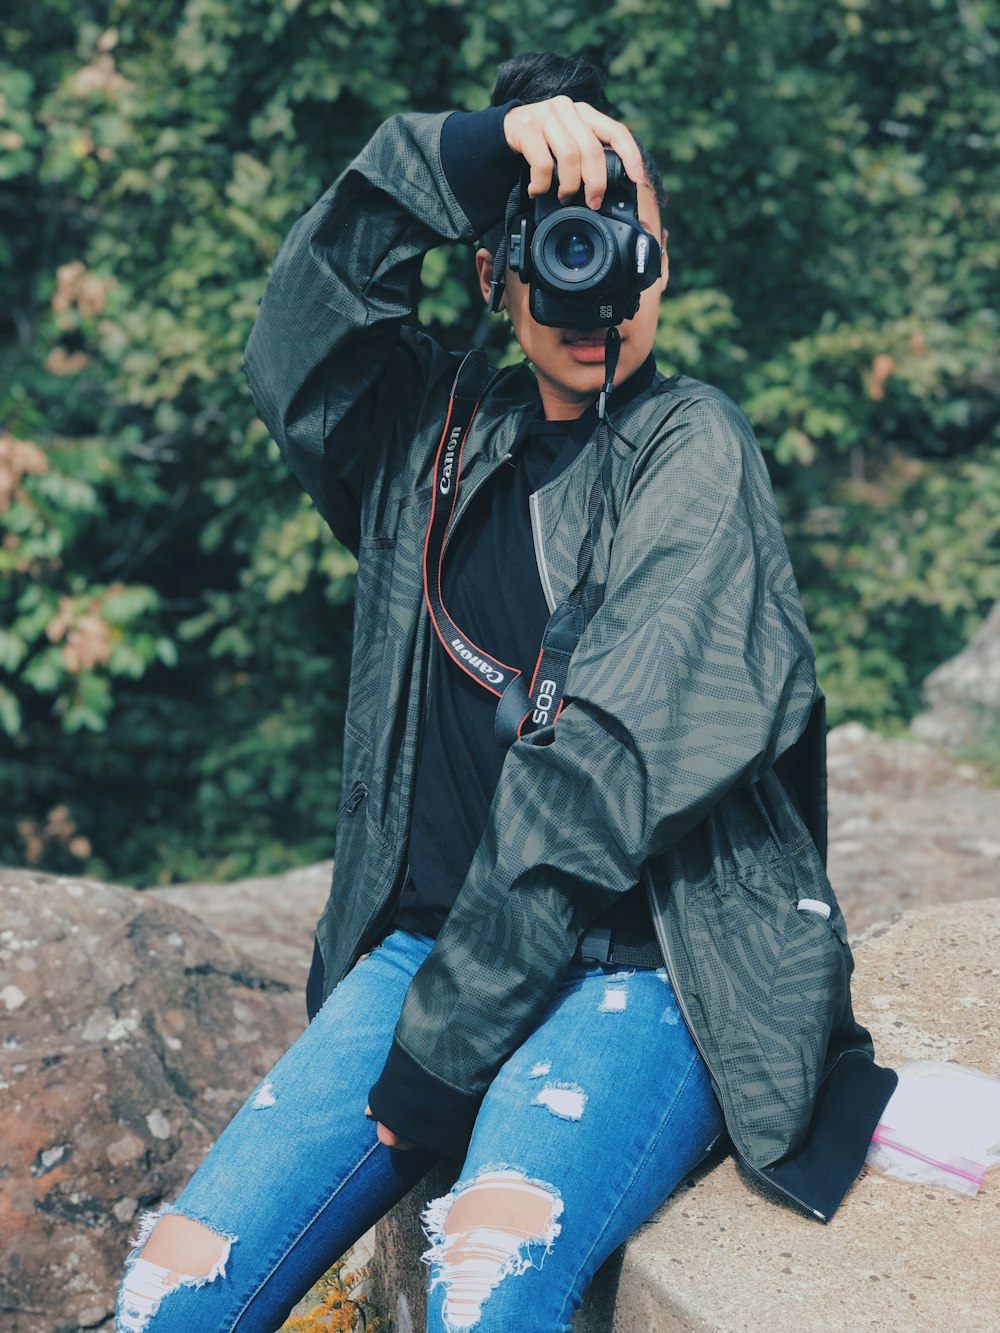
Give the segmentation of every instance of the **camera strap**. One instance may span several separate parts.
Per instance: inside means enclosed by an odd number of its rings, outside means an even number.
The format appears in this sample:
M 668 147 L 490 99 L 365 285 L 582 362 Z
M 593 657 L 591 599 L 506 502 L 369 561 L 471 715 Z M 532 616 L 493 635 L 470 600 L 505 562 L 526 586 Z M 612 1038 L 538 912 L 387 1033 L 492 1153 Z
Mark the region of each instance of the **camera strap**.
M 492 276 L 489 294 L 488 307 L 492 313 L 499 313 L 501 301 L 505 285 L 505 273 L 508 255 L 510 233 L 522 204 L 522 197 L 526 191 L 526 183 L 519 180 L 510 192 L 505 206 L 503 234 L 495 249 Z
M 577 599 L 577 590 L 553 611 L 546 626 L 530 684 L 525 683 L 525 673 L 493 656 L 473 641 L 453 620 L 444 603 L 442 591 L 442 568 L 446 543 L 457 502 L 465 441 L 479 405 L 483 360 L 481 352 L 471 352 L 463 359 L 452 388 L 448 412 L 435 459 L 431 513 L 425 540 L 423 564 L 424 593 L 433 628 L 444 650 L 455 665 L 498 699 L 494 730 L 498 743 L 506 749 L 516 738 L 556 720 L 561 708 L 570 659 L 584 627 L 583 610 Z

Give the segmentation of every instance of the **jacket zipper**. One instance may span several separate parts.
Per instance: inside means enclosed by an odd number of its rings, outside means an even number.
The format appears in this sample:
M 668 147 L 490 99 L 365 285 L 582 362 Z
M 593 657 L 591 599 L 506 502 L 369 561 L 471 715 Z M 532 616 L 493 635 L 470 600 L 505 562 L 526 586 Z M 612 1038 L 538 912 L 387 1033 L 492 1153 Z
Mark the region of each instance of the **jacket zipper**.
M 472 500 L 486 482 L 495 475 L 499 468 L 513 456 L 512 451 L 508 451 L 491 466 L 478 480 L 459 505 L 449 525 L 442 548 L 442 559 L 454 532 Z
M 363 782 L 356 783 L 343 807 L 343 812 L 348 815 L 353 815 L 367 797 L 368 793 L 367 787 Z
M 556 601 L 552 585 L 541 539 L 538 492 L 533 492 L 529 497 L 529 510 L 536 564 L 538 569 L 546 602 L 551 614 L 556 608 Z
M 643 873 L 655 932 L 661 948 L 670 982 L 689 1033 L 714 1083 L 721 1085 L 694 1029 L 682 994 L 676 980 L 676 972 L 666 930 L 657 907 L 648 872 L 644 869 Z M 720 1097 L 719 1102 L 727 1132 L 735 1150 L 741 1161 L 750 1172 L 764 1183 L 768 1189 L 777 1191 L 816 1218 L 826 1222 L 826 1216 L 810 1206 L 789 1190 L 767 1176 L 750 1162 L 738 1146 L 732 1130 L 726 1107 Z

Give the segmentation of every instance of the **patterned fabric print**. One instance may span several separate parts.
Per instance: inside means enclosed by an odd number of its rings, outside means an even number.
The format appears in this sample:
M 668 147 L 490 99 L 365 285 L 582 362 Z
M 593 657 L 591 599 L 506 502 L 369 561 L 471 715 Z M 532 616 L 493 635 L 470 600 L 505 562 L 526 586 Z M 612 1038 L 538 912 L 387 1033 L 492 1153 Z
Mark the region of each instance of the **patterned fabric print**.
M 803 826 L 786 791 L 772 779 L 766 802 L 746 800 L 803 730 L 818 695 L 804 619 L 763 460 L 746 417 L 720 391 L 678 375 L 626 405 L 615 424 L 635 447 L 613 442 L 604 517 L 583 602 L 590 619 L 569 669 L 565 709 L 556 722 L 510 746 L 485 833 L 452 913 L 408 991 L 395 1037 L 407 1053 L 438 1080 L 465 1093 L 479 1093 L 537 1024 L 586 926 L 648 869 L 654 919 L 675 960 L 679 999 L 716 1078 L 738 1147 L 754 1162 L 769 1161 L 804 1132 L 833 1034 L 839 1049 L 868 1042 L 845 1001 L 849 955 L 842 938 L 797 919 L 791 895 L 834 901 L 819 857 L 798 856 Z M 258 409 L 295 472 L 341 539 L 361 553 L 343 787 L 365 792 L 338 824 L 336 885 L 318 931 L 328 993 L 374 936 L 401 886 L 430 642 L 419 582 L 431 470 L 456 359 L 401 323 L 414 305 L 422 254 L 441 239 L 474 239 L 441 172 L 438 147 L 442 117 L 408 116 L 389 121 L 333 187 L 294 228 L 280 251 L 245 358 Z M 595 462 L 589 445 L 568 471 L 537 493 L 535 518 L 542 558 L 558 599 L 572 587 Z M 491 380 L 466 445 L 462 487 L 466 495 L 501 460 L 538 393 L 529 369 L 517 366 Z M 734 872 L 784 856 L 786 876 L 763 909 Z M 813 1012 L 803 1044 L 791 1041 L 789 1016 Z M 715 835 L 740 824 L 738 846 Z
M 408 994 L 396 1039 L 426 1068 L 462 1067 L 466 1088 L 487 1087 L 494 1061 L 518 1044 L 536 1021 L 535 1005 L 556 982 L 584 925 L 637 880 L 644 862 L 678 841 L 738 784 L 756 780 L 803 729 L 815 695 L 811 658 L 776 516 L 768 521 L 760 493 L 763 463 L 744 417 L 722 396 L 688 380 L 651 402 L 657 446 L 638 459 L 614 537 L 604 601 L 584 632 L 570 668 L 565 709 L 556 724 L 510 749 L 493 807 L 491 823 L 436 948 Z M 520 947 L 526 972 L 509 988 L 509 954 L 524 938 L 532 941 L 530 954 Z M 557 551 L 549 567 L 560 596 L 569 577 Z
M 839 922 L 796 910 L 796 883 L 803 879 L 797 865 L 816 853 L 808 836 L 781 859 L 725 883 L 711 877 L 696 887 L 681 884 L 668 905 L 674 968 L 702 1028 L 713 1034 L 712 1057 L 719 1074 L 722 1100 L 740 1152 L 754 1167 L 763 1167 L 797 1146 L 806 1128 L 800 1106 L 810 1100 L 824 1071 L 830 1035 L 849 1005 L 850 956 Z

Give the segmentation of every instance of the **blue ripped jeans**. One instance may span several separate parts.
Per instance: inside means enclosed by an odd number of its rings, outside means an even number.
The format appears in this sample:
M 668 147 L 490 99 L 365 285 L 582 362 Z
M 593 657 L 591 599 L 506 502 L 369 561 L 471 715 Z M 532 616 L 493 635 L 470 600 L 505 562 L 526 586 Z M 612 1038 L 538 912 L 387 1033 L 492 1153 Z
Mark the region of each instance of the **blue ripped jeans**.
M 462 1169 L 448 1194 L 427 1202 L 421 1219 L 429 1242 L 427 1332 L 568 1333 L 570 1321 L 598 1267 L 663 1201 L 705 1154 L 723 1127 L 705 1069 L 680 1016 L 665 970 L 627 970 L 589 962 L 571 965 L 534 1033 L 502 1066 L 483 1100 Z M 439 1160 L 427 1150 L 390 1148 L 378 1143 L 375 1122 L 364 1115 L 368 1090 L 380 1073 L 410 980 L 434 944 L 431 938 L 397 929 L 343 978 L 312 1022 L 242 1106 L 175 1203 L 146 1218 L 119 1293 L 117 1333 L 272 1333 L 310 1286 Z M 206 1277 L 187 1279 L 138 1257 L 141 1243 L 163 1211 L 200 1221 L 219 1237 L 218 1263 Z

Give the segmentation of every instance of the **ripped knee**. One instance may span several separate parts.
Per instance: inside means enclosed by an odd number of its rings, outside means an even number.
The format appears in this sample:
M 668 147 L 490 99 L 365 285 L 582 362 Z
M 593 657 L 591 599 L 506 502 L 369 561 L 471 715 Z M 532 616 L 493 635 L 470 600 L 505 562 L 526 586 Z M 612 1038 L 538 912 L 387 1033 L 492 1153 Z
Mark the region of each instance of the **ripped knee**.
M 180 1287 L 196 1288 L 224 1276 L 232 1244 L 238 1239 L 216 1233 L 205 1224 L 164 1207 L 155 1213 L 148 1214 L 141 1220 L 134 1250 L 128 1261 L 119 1294 L 115 1333 L 144 1333 L 163 1300 Z
M 519 1275 L 532 1266 L 540 1267 L 561 1228 L 558 1220 L 564 1204 L 553 1187 L 529 1178 L 519 1169 L 500 1166 L 483 1168 L 472 1181 L 462 1183 L 449 1194 L 430 1202 L 421 1217 L 431 1248 L 421 1256 L 424 1261 L 438 1266 L 430 1288 L 442 1282 L 445 1286 L 444 1319 L 448 1330 L 473 1329 L 480 1319 L 483 1304 L 504 1278 Z M 544 1247 L 539 1263 L 534 1265 L 530 1247 L 537 1242 Z

